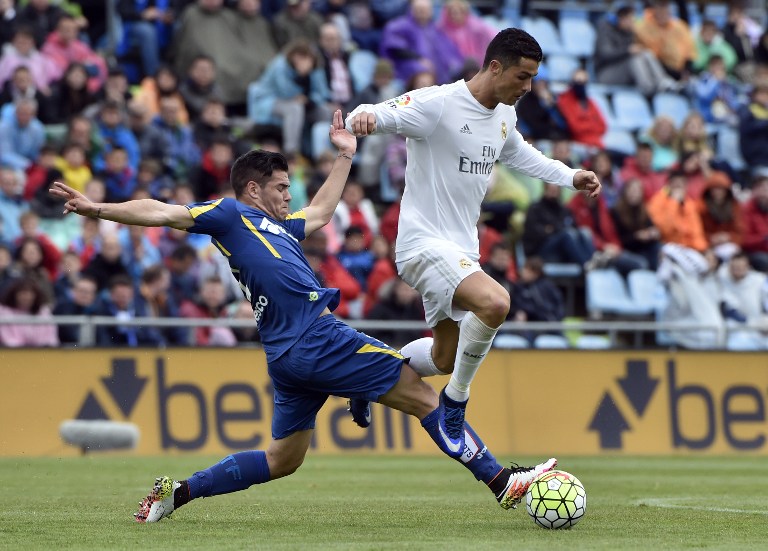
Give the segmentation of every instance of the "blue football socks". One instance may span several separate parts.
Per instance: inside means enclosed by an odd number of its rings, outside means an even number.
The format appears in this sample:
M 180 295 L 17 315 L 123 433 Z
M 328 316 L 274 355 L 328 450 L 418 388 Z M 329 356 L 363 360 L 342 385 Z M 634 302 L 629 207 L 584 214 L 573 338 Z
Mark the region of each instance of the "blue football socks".
M 187 480 L 189 488 L 189 497 L 193 499 L 230 493 L 247 489 L 252 485 L 266 482 L 271 479 L 265 451 L 245 451 L 228 456 L 218 463 L 204 470 L 197 472 Z

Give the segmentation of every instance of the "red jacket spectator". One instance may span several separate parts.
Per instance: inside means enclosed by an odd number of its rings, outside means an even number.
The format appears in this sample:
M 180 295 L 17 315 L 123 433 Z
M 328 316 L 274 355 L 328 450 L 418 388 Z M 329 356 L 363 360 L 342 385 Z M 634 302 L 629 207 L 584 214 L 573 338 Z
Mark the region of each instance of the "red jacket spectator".
M 743 206 L 744 232 L 742 242 L 742 248 L 749 253 L 764 253 L 768 254 L 768 178 L 763 178 L 754 184 L 753 191 L 753 197 Z
M 663 188 L 667 180 L 667 173 L 653 170 L 652 166 L 653 154 L 653 150 L 651 146 L 644 143 L 638 144 L 636 155 L 633 157 L 629 156 L 625 158 L 623 166 L 620 173 L 621 180 L 626 183 L 633 179 L 637 179 L 642 183 L 644 195 L 646 201 Z
M 742 208 L 732 191 L 730 178 L 724 172 L 714 171 L 710 176 L 706 184 L 699 203 L 699 210 L 705 234 L 710 246 L 715 246 L 728 242 L 740 245 L 743 239 L 744 225 Z
M 398 223 L 400 211 L 400 201 L 397 201 L 388 207 L 382 216 L 380 222 L 379 232 L 390 244 L 396 241 L 398 230 Z
M 397 277 L 397 271 L 394 262 L 388 258 L 380 258 L 375 264 L 367 280 L 367 289 L 364 301 L 363 312 L 364 317 L 367 317 L 369 312 L 380 300 L 379 293 L 382 286 L 387 282 Z
M 607 126 L 604 116 L 596 104 L 586 96 L 586 85 L 587 73 L 582 70 L 577 70 L 574 74 L 574 83 L 569 89 L 558 97 L 557 104 L 558 108 L 565 119 L 574 141 L 598 148 L 604 148 L 602 138 L 607 130 Z
M 594 246 L 598 250 L 603 250 L 607 244 L 613 245 L 620 250 L 622 249 L 621 242 L 616 231 L 610 212 L 602 196 L 600 196 L 595 200 L 588 199 L 584 194 L 579 193 L 573 196 L 568 206 L 572 212 L 576 225 L 580 227 L 586 227 L 590 229 L 592 233 Z
M 321 261 L 319 271 L 323 279 L 324 286 L 330 288 L 339 288 L 341 297 L 339 305 L 334 312 L 338 316 L 344 318 L 349 318 L 350 314 L 349 301 L 354 301 L 361 295 L 361 287 L 357 281 L 344 267 L 334 255 L 326 254 L 324 259 Z

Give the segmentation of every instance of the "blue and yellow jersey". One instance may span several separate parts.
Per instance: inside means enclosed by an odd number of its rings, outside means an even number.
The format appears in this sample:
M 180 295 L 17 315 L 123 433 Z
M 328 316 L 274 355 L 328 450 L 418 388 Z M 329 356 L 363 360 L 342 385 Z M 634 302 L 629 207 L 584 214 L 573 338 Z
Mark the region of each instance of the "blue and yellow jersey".
M 304 239 L 305 215 L 302 210 L 292 214 L 283 222 L 277 221 L 261 211 L 229 197 L 216 200 L 187 205 L 195 224 L 186 231 L 210 235 L 213 242 L 227 259 L 234 276 L 239 282 L 245 296 L 251 303 L 268 361 L 275 360 L 292 347 L 327 306 L 333 310 L 339 305 L 340 290 L 323 288 L 317 280 L 304 255 L 299 242 Z

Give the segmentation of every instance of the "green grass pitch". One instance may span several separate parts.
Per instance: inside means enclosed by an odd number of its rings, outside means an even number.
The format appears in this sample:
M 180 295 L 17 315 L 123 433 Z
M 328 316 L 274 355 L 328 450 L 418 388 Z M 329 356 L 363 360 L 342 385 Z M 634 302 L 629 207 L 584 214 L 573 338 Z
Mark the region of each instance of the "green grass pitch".
M 5 549 L 277 549 L 379 550 L 512 549 L 765 549 L 768 541 L 768 483 L 765 457 L 642 457 L 560 458 L 560 468 L 573 473 L 584 483 L 589 498 L 586 516 L 572 530 L 550 531 L 535 526 L 523 507 L 506 512 L 496 505 L 490 493 L 457 463 L 440 457 L 310 456 L 294 476 L 234 494 L 192 502 L 159 524 L 138 525 L 131 516 L 157 474 L 183 477 L 220 459 L 212 457 L 172 457 L 92 456 L 62 459 L 0 458 L 0 548 Z

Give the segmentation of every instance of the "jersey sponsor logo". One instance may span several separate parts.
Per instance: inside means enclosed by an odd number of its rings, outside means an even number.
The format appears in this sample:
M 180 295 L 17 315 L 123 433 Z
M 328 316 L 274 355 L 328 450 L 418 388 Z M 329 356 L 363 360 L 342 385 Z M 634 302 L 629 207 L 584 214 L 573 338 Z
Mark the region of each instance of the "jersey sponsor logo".
M 314 291 L 312 291 L 309 293 L 309 297 L 308 297 L 310 302 L 313 302 L 318 300 L 319 296 L 318 292 Z
M 254 310 L 254 316 L 257 323 L 259 323 L 266 307 L 269 303 L 269 301 L 264 295 L 260 295 L 257 300 L 253 308 Z
M 501 126 L 501 133 L 502 139 L 506 139 L 507 137 L 507 125 L 505 121 L 502 121 Z
M 461 258 L 459 262 L 459 266 L 463 269 L 469 269 L 472 265 L 471 261 L 465 258 Z
M 464 156 L 460 156 L 458 169 L 460 173 L 491 175 L 494 165 L 494 161 L 488 161 L 484 160 L 478 161 L 474 161 Z
M 297 242 L 299 241 L 280 225 L 274 223 L 263 217 L 258 229 L 277 235 L 283 234 Z
M 406 94 L 399 96 L 390 100 L 386 102 L 386 105 L 391 108 L 396 109 L 399 107 L 404 107 L 408 105 L 413 101 L 410 95 Z
M 461 133 L 471 135 L 472 133 L 468 125 L 469 124 L 465 124 L 460 130 Z

